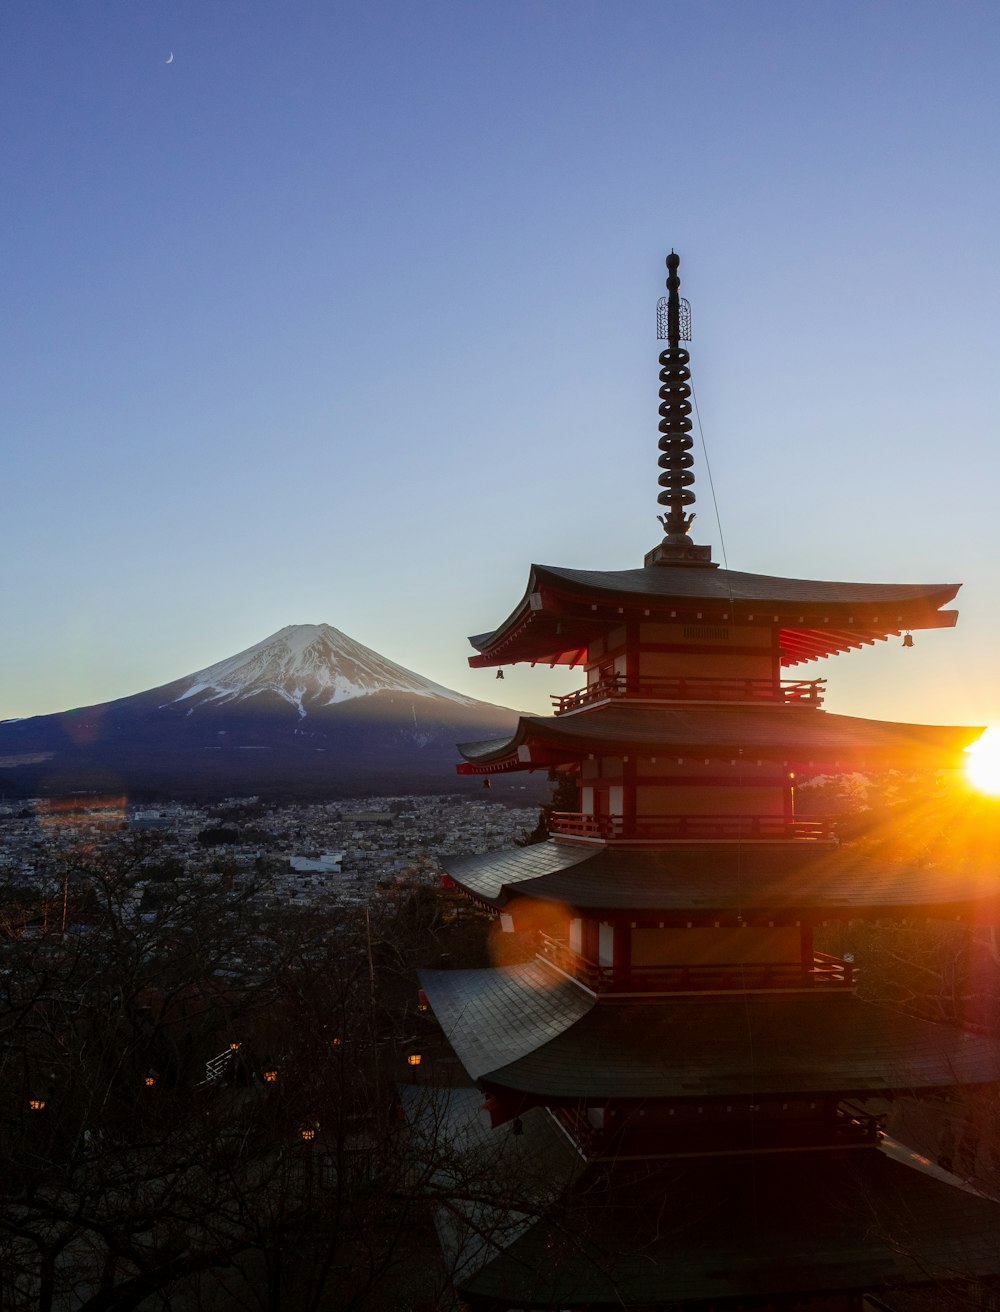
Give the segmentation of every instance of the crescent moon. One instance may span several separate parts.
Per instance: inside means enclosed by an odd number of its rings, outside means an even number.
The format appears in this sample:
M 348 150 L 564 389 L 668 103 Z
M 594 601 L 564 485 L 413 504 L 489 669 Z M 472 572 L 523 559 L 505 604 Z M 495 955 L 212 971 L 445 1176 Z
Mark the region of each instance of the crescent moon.
M 174 53 L 171 51 L 168 57 L 165 62 L 167 64 L 171 64 L 174 60 Z

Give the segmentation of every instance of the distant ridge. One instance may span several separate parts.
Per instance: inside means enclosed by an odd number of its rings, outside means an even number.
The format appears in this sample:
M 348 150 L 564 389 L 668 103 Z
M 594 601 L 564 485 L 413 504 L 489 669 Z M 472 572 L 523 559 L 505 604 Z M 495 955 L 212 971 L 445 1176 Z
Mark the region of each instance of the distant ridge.
M 50 715 L 0 722 L 0 777 L 16 793 L 49 795 L 80 791 L 119 791 L 138 796 L 210 797 L 242 793 L 295 797 L 462 791 L 483 785 L 455 775 L 456 742 L 508 733 L 518 713 L 456 693 L 388 659 L 328 624 L 290 625 L 241 652 L 162 686 L 111 702 Z M 498 791 L 525 798 L 523 778 Z

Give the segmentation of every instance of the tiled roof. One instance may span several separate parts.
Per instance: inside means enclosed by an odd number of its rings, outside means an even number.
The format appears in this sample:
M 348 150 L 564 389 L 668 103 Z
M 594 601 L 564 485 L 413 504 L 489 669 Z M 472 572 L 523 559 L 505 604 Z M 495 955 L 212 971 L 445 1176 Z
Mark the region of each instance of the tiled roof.
M 420 979 L 435 1015 L 465 1068 L 473 1079 L 479 1079 L 486 1071 L 515 1062 L 575 1025 L 592 1007 L 592 999 L 582 990 L 560 979 L 538 962 L 493 970 L 421 971 Z
M 538 585 L 551 580 L 584 592 L 596 591 L 661 599 L 677 598 L 827 605 L 889 605 L 894 602 L 924 601 L 938 606 L 952 599 L 958 592 L 960 584 L 880 584 L 784 578 L 729 570 L 679 566 L 657 566 L 621 571 L 595 571 L 536 565 L 532 569 Z
M 473 1216 L 466 1232 L 476 1246 L 466 1258 L 462 1231 L 450 1226 L 450 1257 L 463 1273 L 457 1283 L 463 1295 L 501 1308 L 724 1306 L 780 1302 L 800 1296 L 886 1290 L 1000 1273 L 1000 1205 L 887 1158 L 876 1147 L 861 1150 L 698 1158 L 588 1170 L 564 1194 L 561 1205 L 509 1242 L 482 1242 L 486 1227 Z
M 954 915 L 973 905 L 1000 904 L 1000 872 L 992 868 L 967 871 L 921 867 L 874 856 L 863 848 L 849 844 L 834 850 L 805 844 L 678 846 L 655 851 L 589 847 L 553 840 L 530 846 L 446 860 L 445 869 L 458 885 L 476 897 L 499 908 L 520 897 L 538 898 L 582 910 L 734 911 L 755 912 L 810 911 L 864 913 L 875 917 L 895 911 L 945 908 Z
M 496 970 L 424 972 L 421 979 L 431 1005 L 454 1050 L 473 1079 L 544 1099 L 617 1098 L 697 1099 L 747 1095 L 859 1094 L 982 1083 L 1000 1079 L 1000 1042 L 878 1008 L 846 993 L 718 995 L 645 1001 L 597 1001 L 538 962 Z
M 612 703 L 560 717 L 523 716 L 511 739 L 459 744 L 459 751 L 470 763 L 483 764 L 511 757 L 522 744 L 571 757 L 592 748 L 606 753 L 631 751 L 668 756 L 686 752 L 721 756 L 743 754 L 792 761 L 848 762 L 885 761 L 894 764 L 924 762 L 929 765 L 955 764 L 954 756 L 981 735 L 981 727 L 944 726 L 890 722 L 832 714 L 815 708 L 791 706 L 736 707 L 727 705 L 675 707 Z
M 718 569 L 660 565 L 624 571 L 585 571 L 533 564 L 524 598 L 495 630 L 469 638 L 482 657 L 472 657 L 473 665 L 541 658 L 566 663 L 573 653 L 613 622 L 619 610 L 660 619 L 672 612 L 689 617 L 698 606 L 735 622 L 776 623 L 782 631 L 783 665 L 853 648 L 906 629 L 952 626 L 957 613 L 940 609 L 958 593 L 958 584 L 873 584 L 790 579 Z

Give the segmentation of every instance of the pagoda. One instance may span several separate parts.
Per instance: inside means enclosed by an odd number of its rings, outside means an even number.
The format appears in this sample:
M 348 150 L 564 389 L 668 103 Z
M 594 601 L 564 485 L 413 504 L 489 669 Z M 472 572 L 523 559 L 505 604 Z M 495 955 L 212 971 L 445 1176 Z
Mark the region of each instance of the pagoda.
M 886 1010 L 859 997 L 852 963 L 816 949 L 816 928 L 826 922 L 921 918 L 996 922 L 997 879 L 866 856 L 822 820 L 797 813 L 796 788 L 805 777 L 896 768 L 913 772 L 954 768 L 982 730 L 847 717 L 823 710 L 823 680 L 800 677 L 800 667 L 817 658 L 955 623 L 956 584 L 868 584 L 772 577 L 720 568 L 692 537 L 694 490 L 688 304 L 680 297 L 679 258 L 672 252 L 660 307 L 659 504 L 664 535 L 638 568 L 610 572 L 532 565 L 524 597 L 495 630 L 472 638 L 474 668 L 529 662 L 580 668 L 579 691 L 555 698 L 553 716 L 524 715 L 510 737 L 460 746 L 462 775 L 546 769 L 575 786 L 576 807 L 554 814 L 546 842 L 448 862 L 447 877 L 511 929 L 535 934 L 534 958 L 505 968 L 427 971 L 420 978 L 427 1000 L 495 1127 L 522 1162 L 562 1161 L 566 1176 L 540 1215 L 488 1233 L 473 1220 L 464 1234 L 442 1222 L 460 1294 L 469 1308 L 821 1309 L 837 1312 L 892 1306 L 887 1291 L 943 1288 L 1000 1274 L 1000 1205 L 886 1153 L 878 1115 L 892 1100 L 1000 1081 L 1000 1045 L 992 1037 Z

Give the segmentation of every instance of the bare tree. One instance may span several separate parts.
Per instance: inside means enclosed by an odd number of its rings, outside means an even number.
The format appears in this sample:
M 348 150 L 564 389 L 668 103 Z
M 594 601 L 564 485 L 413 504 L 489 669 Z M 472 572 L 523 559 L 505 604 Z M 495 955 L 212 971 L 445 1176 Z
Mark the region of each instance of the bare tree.
M 413 967 L 483 951 L 483 920 L 446 919 L 436 898 L 405 890 L 388 893 L 368 907 L 327 913 L 266 911 L 253 880 L 191 877 L 149 842 L 123 837 L 74 854 L 47 873 L 52 899 L 15 887 L 0 888 L 0 1132 L 7 1170 L 0 1181 L 0 1305 L 15 1312 L 136 1308 L 155 1296 L 164 1305 L 255 1310 L 428 1306 L 451 1297 L 433 1225 L 435 1205 L 453 1207 L 455 1197 L 496 1202 L 497 1158 L 504 1136 L 484 1141 L 471 1156 L 455 1138 L 449 1091 L 423 1082 L 432 1055 L 445 1049 L 432 1018 L 419 1010 Z M 441 1055 L 436 1075 L 456 1076 L 455 1062 Z

